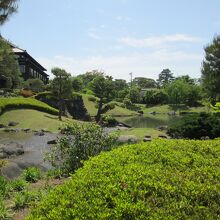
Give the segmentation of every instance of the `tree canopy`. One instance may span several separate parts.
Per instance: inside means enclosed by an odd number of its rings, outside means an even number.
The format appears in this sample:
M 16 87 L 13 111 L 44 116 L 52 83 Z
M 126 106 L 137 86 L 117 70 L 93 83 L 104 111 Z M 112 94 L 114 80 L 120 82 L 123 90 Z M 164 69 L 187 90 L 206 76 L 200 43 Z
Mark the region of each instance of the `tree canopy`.
M 206 90 L 211 98 L 213 98 L 216 102 L 216 100 L 220 100 L 220 35 L 214 38 L 212 43 L 205 47 L 205 58 L 202 65 L 202 77 L 203 85 Z
M 18 0 L 0 0 L 0 25 L 2 25 L 8 20 L 11 15 L 17 11 L 18 6 L 17 4 Z
M 0 87 L 5 88 L 9 88 L 9 89 L 18 87 L 20 83 L 20 75 L 21 75 L 18 63 L 10 47 L 7 42 L 0 38 L 0 79 L 1 85 Z
M 168 69 L 163 69 L 161 73 L 160 73 L 158 78 L 157 81 L 160 87 L 163 87 L 172 82 L 175 78 L 173 75 L 173 73 Z
M 64 104 L 64 99 L 70 98 L 72 94 L 72 86 L 70 76 L 69 72 L 68 74 L 64 69 L 62 69 L 56 67 L 51 70 L 55 77 L 52 82 L 51 84 L 51 88 L 52 92 L 59 100 L 59 120 L 61 120 L 61 117 Z
M 96 117 L 96 121 L 99 122 L 102 114 L 104 113 L 111 108 L 113 108 L 114 107 L 110 105 L 102 106 L 105 104 L 111 101 L 112 99 L 113 91 L 114 89 L 112 77 L 104 75 L 104 73 L 100 73 L 90 82 L 89 86 L 92 91 L 93 91 L 95 96 L 99 98 L 98 105 L 98 109 Z

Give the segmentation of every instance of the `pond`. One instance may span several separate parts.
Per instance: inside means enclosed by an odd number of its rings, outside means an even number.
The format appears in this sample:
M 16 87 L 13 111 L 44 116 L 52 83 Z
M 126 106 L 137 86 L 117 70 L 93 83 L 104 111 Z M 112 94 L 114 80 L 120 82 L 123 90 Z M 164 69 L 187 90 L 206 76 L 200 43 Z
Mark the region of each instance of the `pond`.
M 170 116 L 166 114 L 160 114 L 152 115 L 148 114 L 150 115 L 137 116 L 127 117 L 118 117 L 117 120 L 126 124 L 134 128 L 156 128 L 159 126 L 168 126 L 173 124 L 180 120 L 182 118 L 179 116 Z
M 25 153 L 22 155 L 18 156 L 14 156 L 14 157 L 9 159 L 7 165 L 3 168 L 2 173 L 9 178 L 14 178 L 18 176 L 22 171 L 24 169 L 31 166 L 36 166 L 44 170 L 51 168 L 49 164 L 48 163 L 44 161 L 44 156 L 45 152 L 49 149 L 47 142 L 56 138 L 57 134 L 49 133 L 45 133 L 45 135 L 43 136 L 35 136 L 32 132 L 28 133 L 22 132 L 23 131 L 13 133 L 0 131 L 0 144 L 7 144 L 11 142 L 15 142 L 22 145 Z

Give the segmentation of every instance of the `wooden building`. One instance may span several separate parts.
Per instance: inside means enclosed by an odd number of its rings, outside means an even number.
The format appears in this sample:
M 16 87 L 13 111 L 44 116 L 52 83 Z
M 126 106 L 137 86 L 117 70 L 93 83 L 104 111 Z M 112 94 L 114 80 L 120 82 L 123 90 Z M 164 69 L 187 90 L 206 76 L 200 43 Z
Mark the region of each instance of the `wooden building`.
M 47 84 L 49 80 L 49 75 L 45 73 L 46 69 L 31 56 L 27 51 L 20 48 L 16 46 L 10 42 L 6 40 L 0 36 L 0 37 L 8 43 L 11 47 L 18 61 L 21 73 L 22 73 L 22 78 L 23 76 L 24 80 L 27 80 L 31 78 L 37 78 L 43 81 L 44 84 Z

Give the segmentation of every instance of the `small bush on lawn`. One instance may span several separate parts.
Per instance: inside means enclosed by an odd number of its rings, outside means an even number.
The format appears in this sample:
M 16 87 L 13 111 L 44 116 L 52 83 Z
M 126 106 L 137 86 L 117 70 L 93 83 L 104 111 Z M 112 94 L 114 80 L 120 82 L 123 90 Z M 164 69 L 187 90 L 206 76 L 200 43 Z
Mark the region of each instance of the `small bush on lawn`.
M 5 196 L 6 195 L 8 190 L 7 181 L 4 177 L 0 175 L 0 194 L 1 196 Z
M 7 220 L 12 219 L 12 214 L 5 206 L 3 198 L 2 198 L 0 194 L 0 219 L 3 220 Z
M 212 139 L 215 138 L 220 137 L 220 116 L 218 113 L 214 114 L 208 113 L 198 113 L 200 114 L 196 114 L 188 115 L 184 117 L 176 124 L 174 124 L 169 128 L 167 133 L 172 137 L 177 138 L 199 139 L 203 137 L 208 137 Z
M 92 123 L 71 123 L 73 124 L 68 124 L 62 129 L 62 133 L 66 135 L 59 139 L 57 145 L 52 147 L 50 152 L 46 156 L 47 160 L 49 160 L 53 166 L 54 166 L 58 169 L 68 173 L 73 171 L 82 166 L 82 161 L 86 160 L 90 157 L 98 154 L 102 151 L 106 151 L 111 149 L 115 146 L 116 142 L 116 137 L 111 135 L 106 134 L 100 126 L 96 124 Z
M 203 219 L 219 219 L 220 211 L 220 171 L 219 167 L 220 149 L 220 139 L 216 140 L 201 141 L 189 140 L 165 140 L 159 139 L 151 142 L 124 146 L 101 154 L 86 161 L 81 169 L 77 170 L 70 180 L 50 193 L 47 197 L 42 200 L 38 206 L 33 209 L 29 220 L 46 220 L 99 219 Z
M 98 101 L 96 100 L 98 99 L 94 96 L 88 96 L 88 100 L 94 102 Z
M 32 203 L 40 200 L 43 196 L 44 195 L 42 191 L 32 191 L 24 190 L 26 191 L 17 192 L 14 196 L 14 209 L 16 210 L 25 208 L 25 207 L 30 205 Z
M 32 183 L 36 182 L 41 178 L 41 174 L 39 168 L 35 167 L 31 167 L 27 168 L 26 170 L 24 170 L 22 175 L 24 179 L 28 182 L 32 182 Z
M 113 117 L 109 115 L 103 115 L 101 119 L 101 120 L 103 124 L 103 126 L 110 127 L 116 126 L 117 124 L 117 120 Z
M 10 183 L 10 190 L 13 191 L 21 191 L 25 189 L 28 185 L 28 184 L 25 180 L 21 179 L 14 179 L 16 180 L 12 180 Z

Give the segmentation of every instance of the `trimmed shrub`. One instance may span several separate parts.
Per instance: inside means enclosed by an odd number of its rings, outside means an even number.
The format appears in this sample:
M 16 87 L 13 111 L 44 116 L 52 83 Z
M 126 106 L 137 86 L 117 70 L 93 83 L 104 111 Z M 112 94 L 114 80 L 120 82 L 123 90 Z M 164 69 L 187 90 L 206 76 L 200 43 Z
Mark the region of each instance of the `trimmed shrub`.
M 191 114 L 184 117 L 177 123 L 172 125 L 169 127 L 167 132 L 171 137 L 178 138 L 199 139 L 207 137 L 213 139 L 219 137 L 220 137 L 220 116 L 219 114 L 201 113 L 198 114 L 194 113 L 196 114 Z
M 151 142 L 125 146 L 104 153 L 85 162 L 84 167 L 76 171 L 72 178 L 62 186 L 58 187 L 42 200 L 38 206 L 33 208 L 31 214 L 27 219 L 32 220 L 39 219 L 44 220 L 49 219 L 53 220 L 90 219 L 218 219 L 220 207 L 220 194 L 219 187 L 220 177 L 219 168 L 220 146 L 220 140 L 199 141 L 189 140 L 163 140 L 159 139 Z
M 5 111 L 12 109 L 24 109 L 22 108 L 29 109 L 33 109 L 37 110 L 51 114 L 56 115 L 58 114 L 58 110 L 54 108 L 53 108 L 45 103 L 44 103 L 33 98 L 0 98 L 0 114 L 1 114 Z

